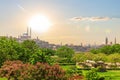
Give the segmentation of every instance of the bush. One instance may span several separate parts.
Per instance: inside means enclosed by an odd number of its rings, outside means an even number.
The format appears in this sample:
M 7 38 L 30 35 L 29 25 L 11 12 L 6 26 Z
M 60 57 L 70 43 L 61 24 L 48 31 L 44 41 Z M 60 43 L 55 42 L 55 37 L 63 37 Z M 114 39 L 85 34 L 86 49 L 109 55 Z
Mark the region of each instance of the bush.
M 82 76 L 82 71 L 81 70 L 76 68 L 77 67 L 71 67 L 71 68 L 67 70 L 67 74 L 70 76 L 79 75 L 77 76 Z
M 67 80 L 83 80 L 84 77 L 82 71 L 81 70 L 76 68 L 77 67 L 71 67 L 71 68 L 67 70 L 68 77 L 69 79 Z
M 0 77 L 4 77 L 8 79 L 9 80 L 13 79 L 14 80 L 51 80 L 49 79 L 54 80 L 66 80 L 65 73 L 66 72 L 62 70 L 59 66 L 60 65 L 55 65 L 51 66 L 45 63 L 38 63 L 34 65 L 30 64 L 25 63 L 27 64 L 25 64 L 20 61 L 6 61 L 3 65 L 0 70 Z
M 98 73 L 99 72 L 106 72 L 107 71 L 105 67 L 99 66 L 97 68 Z
M 30 80 L 32 77 L 31 73 L 33 68 L 34 68 L 34 66 L 29 64 L 24 64 L 20 61 L 8 61 L 4 62 L 4 63 L 0 70 L 0 77 L 4 77 L 8 78 L 8 80 L 12 79 L 17 80 L 21 79 L 24 80 L 22 79 L 26 80 Z
M 86 80 L 99 80 L 99 76 L 95 69 L 90 70 L 87 74 L 86 72 Z
M 108 79 L 103 76 L 102 77 L 98 75 L 97 71 L 99 70 L 95 68 L 93 69 L 92 69 L 87 73 L 86 74 L 86 80 L 107 80 L 105 79 L 110 80 Z
M 62 70 L 59 65 L 55 65 L 51 66 L 45 63 L 37 63 L 35 67 L 35 72 L 33 77 L 37 80 L 41 80 L 39 79 L 44 80 L 51 80 L 49 79 L 54 80 L 66 80 L 65 73 L 66 72 Z

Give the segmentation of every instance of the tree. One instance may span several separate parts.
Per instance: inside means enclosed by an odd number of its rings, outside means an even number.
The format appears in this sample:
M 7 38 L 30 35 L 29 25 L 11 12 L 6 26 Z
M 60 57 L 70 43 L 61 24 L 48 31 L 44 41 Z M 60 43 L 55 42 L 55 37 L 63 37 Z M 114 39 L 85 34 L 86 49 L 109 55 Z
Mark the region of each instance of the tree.
M 87 52 L 84 54 L 85 59 L 88 60 L 93 60 L 95 56 L 93 53 Z
M 55 55 L 55 50 L 50 49 L 46 48 L 41 48 L 42 52 L 44 52 L 46 55 L 53 56 Z
M 78 62 L 85 62 L 83 61 L 87 60 L 84 55 L 86 54 L 84 53 L 78 53 L 74 54 L 74 55 L 72 59 L 73 61 Z
M 75 53 L 74 50 L 68 47 L 64 46 L 63 46 L 59 48 L 58 48 L 56 52 L 59 57 L 66 58 L 72 58 L 73 54 Z
M 120 44 L 116 44 L 112 46 L 112 49 L 114 53 L 120 53 Z
M 72 59 L 76 62 L 85 62 L 87 60 L 94 60 L 95 54 L 86 52 L 87 53 L 76 53 L 73 57 Z
M 30 59 L 32 55 L 36 53 L 39 49 L 38 45 L 34 42 L 36 41 L 30 40 L 26 40 L 21 43 L 21 47 L 23 50 L 21 54 L 19 54 L 19 60 L 23 61 L 24 62 L 29 62 Z
M 115 67 L 117 67 L 117 62 L 120 62 L 120 54 L 118 53 L 113 53 L 115 54 L 110 54 L 108 57 L 108 61 L 109 61 L 115 64 Z
M 100 47 L 100 52 L 103 53 L 108 54 L 112 54 L 113 52 L 112 47 L 110 45 L 106 45 L 108 46 L 105 46 L 101 48 Z
M 21 43 L 19 43 L 16 39 L 12 38 L 0 37 L 0 67 L 1 67 L 4 61 L 9 60 L 20 60 L 25 63 L 28 62 L 32 63 L 33 64 L 37 63 L 35 62 L 47 63 L 51 64 L 52 62 L 52 60 L 50 56 L 55 54 L 53 52 L 53 51 L 49 49 L 40 49 L 36 43 L 32 40 L 26 40 Z
M 98 54 L 100 52 L 99 49 L 91 49 L 90 52 L 94 54 Z
M 30 56 L 29 61 L 31 64 L 36 64 L 38 62 L 51 64 L 53 63 L 52 57 L 51 59 L 50 55 L 46 55 L 45 52 L 44 52 L 40 49 L 38 50 L 33 54 Z
M 73 62 L 71 59 L 73 56 L 75 52 L 74 51 L 74 50 L 68 47 L 64 46 L 63 46 L 59 48 L 58 48 L 56 52 L 58 57 L 60 57 L 59 62 L 64 63 L 68 62 L 67 63 Z
M 120 53 L 120 44 L 113 44 L 115 45 L 110 45 L 104 46 L 100 48 L 96 49 L 92 49 L 91 52 L 95 54 L 102 53 L 109 54 L 107 55 L 115 53 Z
M 38 49 L 39 49 L 39 47 L 36 43 L 35 41 L 31 40 L 26 40 L 22 42 L 22 47 L 23 47 L 30 50 L 32 52 L 33 52 Z
M 19 58 L 19 54 L 20 54 L 22 50 L 20 45 L 21 44 L 17 42 L 16 39 L 12 38 L 2 37 L 0 37 L 0 67 L 4 61 L 9 60 L 17 60 Z
M 97 55 L 96 53 L 93 59 L 95 61 L 106 61 L 107 59 L 107 58 L 106 54 L 102 53 L 98 53 Z

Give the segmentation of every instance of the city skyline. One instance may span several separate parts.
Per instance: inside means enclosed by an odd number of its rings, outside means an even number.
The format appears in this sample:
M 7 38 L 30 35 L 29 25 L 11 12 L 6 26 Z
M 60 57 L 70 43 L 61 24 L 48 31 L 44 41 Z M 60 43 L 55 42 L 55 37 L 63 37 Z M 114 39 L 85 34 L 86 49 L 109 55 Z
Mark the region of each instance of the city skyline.
M 120 44 L 120 37 L 119 33 L 120 25 L 120 9 L 119 11 L 120 5 L 119 6 L 120 1 L 118 0 L 111 0 L 107 1 L 103 0 L 97 1 L 99 0 L 45 0 L 1 0 L 0 3 L 0 12 L 1 10 L 0 19 L 0 36 L 4 36 L 8 35 L 9 36 L 13 36 L 18 37 L 20 34 L 21 36 L 24 31 L 25 33 L 28 26 L 28 24 L 27 24 L 30 18 L 36 14 L 42 14 L 46 16 L 50 21 L 52 24 L 46 32 L 38 32 L 34 30 L 32 30 L 32 37 L 35 38 L 36 38 L 38 35 L 39 39 L 47 41 L 51 43 L 60 44 L 61 42 L 64 44 L 77 44 L 77 45 L 82 43 L 85 44 L 95 44 L 93 43 L 99 44 L 103 44 L 106 36 L 107 37 L 109 38 L 109 42 L 114 42 L 115 37 L 118 44 L 119 42 Z

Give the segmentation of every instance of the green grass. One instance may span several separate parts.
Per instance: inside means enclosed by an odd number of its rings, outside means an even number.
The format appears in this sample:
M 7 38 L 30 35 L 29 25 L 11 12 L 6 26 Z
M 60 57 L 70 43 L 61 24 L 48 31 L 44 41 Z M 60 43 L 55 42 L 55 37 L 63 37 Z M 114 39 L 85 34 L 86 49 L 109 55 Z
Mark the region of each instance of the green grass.
M 97 73 L 101 76 L 105 76 L 106 78 L 110 78 L 105 80 L 120 80 L 120 70 L 109 70 L 106 72 L 99 72 Z M 87 70 L 82 70 L 84 75 L 89 71 Z
M 120 80 L 120 70 L 107 70 L 107 72 L 99 72 L 97 73 L 101 76 L 105 76 L 107 78 L 104 80 Z M 66 70 L 74 66 L 74 65 L 69 66 L 71 65 L 66 65 L 64 66 L 60 66 L 65 70 Z M 82 70 L 84 76 L 89 70 Z
M 65 70 L 71 69 L 69 68 L 76 66 L 74 65 L 67 65 L 63 66 L 60 66 Z
M 120 70 L 107 70 L 109 71 L 102 73 L 98 73 L 102 76 L 106 75 L 104 76 L 110 76 L 112 80 L 120 80 Z
M 0 78 L 0 80 L 8 80 L 5 78 Z

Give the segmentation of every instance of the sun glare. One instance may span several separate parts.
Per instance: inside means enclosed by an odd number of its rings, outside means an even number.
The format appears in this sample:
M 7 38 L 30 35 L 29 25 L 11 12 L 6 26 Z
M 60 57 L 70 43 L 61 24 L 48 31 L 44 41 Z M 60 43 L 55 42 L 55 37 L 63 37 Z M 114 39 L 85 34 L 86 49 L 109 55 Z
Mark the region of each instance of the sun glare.
M 38 14 L 40 15 L 36 15 L 32 17 L 31 18 L 28 23 L 28 26 L 32 28 L 34 30 L 40 32 L 44 32 L 48 30 L 48 29 L 51 25 L 51 23 L 46 16 L 42 15 Z

